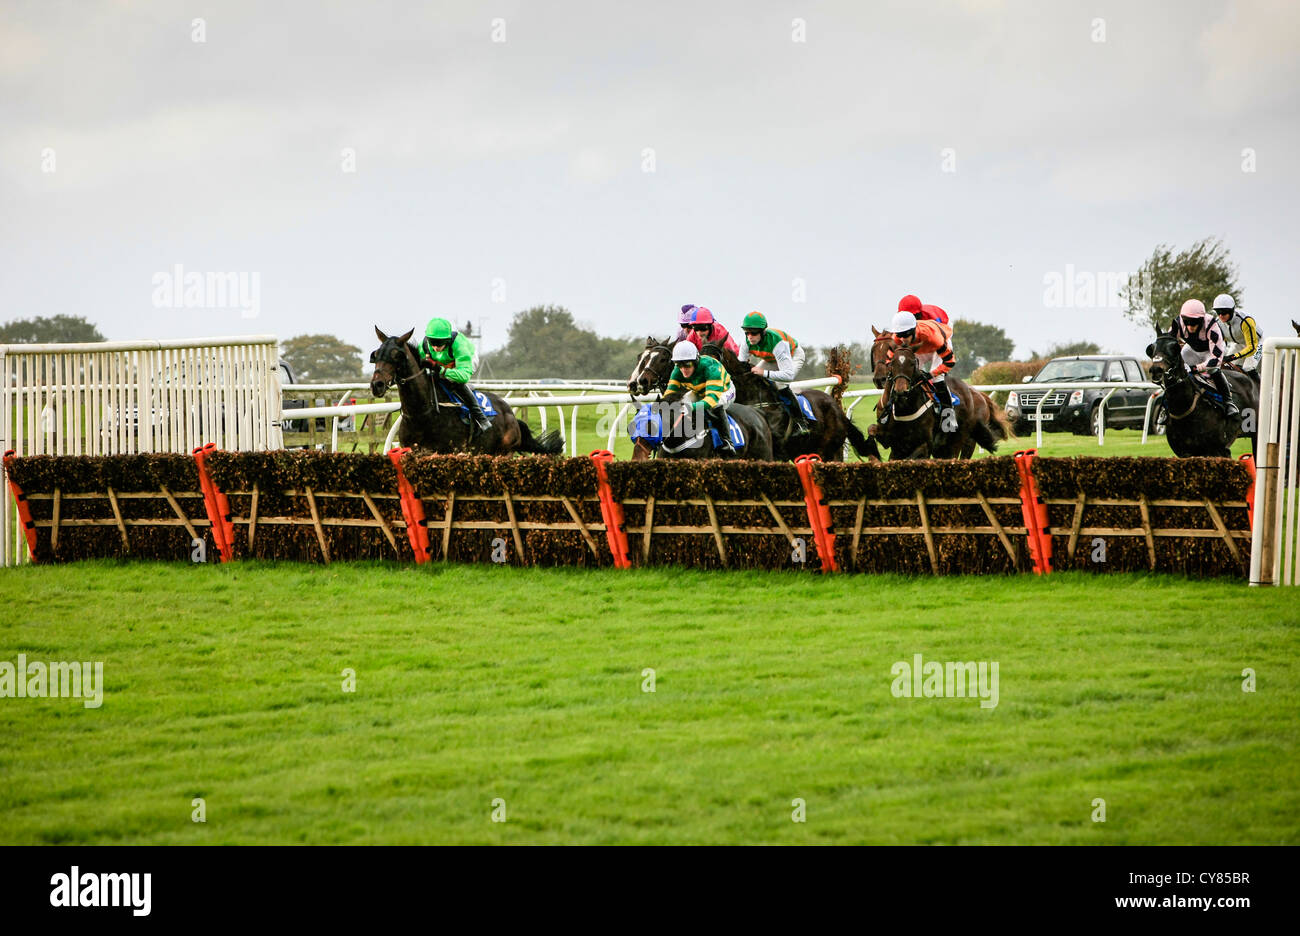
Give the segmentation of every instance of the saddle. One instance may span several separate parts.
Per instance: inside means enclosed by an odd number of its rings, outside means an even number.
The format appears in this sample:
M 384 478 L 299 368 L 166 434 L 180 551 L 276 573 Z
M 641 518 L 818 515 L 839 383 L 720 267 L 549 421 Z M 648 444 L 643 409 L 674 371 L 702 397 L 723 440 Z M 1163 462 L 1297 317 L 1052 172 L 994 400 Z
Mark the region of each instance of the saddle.
M 470 411 L 462 397 L 463 389 L 455 388 L 448 392 L 448 381 L 439 381 L 443 389 L 458 408 L 457 414 L 461 421 L 466 423 L 470 422 Z M 484 415 L 490 418 L 497 415 L 497 411 L 487 395 L 481 391 L 473 390 L 474 395 Z
M 811 405 L 804 395 L 795 393 L 793 395 L 796 402 L 803 417 L 810 422 L 816 422 L 817 418 Z M 791 412 L 790 404 L 782 398 L 778 397 L 783 407 L 789 412 Z
M 932 381 L 926 380 L 923 385 L 928 396 L 940 410 L 948 406 L 955 408 L 961 405 L 961 400 L 954 391 L 945 384 L 945 388 L 950 398 L 950 402 L 945 402 L 940 400 L 938 392 Z

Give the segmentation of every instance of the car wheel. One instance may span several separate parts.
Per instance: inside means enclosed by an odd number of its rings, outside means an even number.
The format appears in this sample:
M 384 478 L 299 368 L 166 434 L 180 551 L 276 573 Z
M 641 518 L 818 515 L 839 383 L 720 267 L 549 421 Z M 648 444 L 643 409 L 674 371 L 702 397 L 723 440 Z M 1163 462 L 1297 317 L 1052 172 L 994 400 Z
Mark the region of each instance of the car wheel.
M 1102 413 L 1099 402 L 1093 404 L 1090 414 L 1089 419 L 1090 434 L 1095 437 L 1099 434 L 1101 427 L 1101 421 Z

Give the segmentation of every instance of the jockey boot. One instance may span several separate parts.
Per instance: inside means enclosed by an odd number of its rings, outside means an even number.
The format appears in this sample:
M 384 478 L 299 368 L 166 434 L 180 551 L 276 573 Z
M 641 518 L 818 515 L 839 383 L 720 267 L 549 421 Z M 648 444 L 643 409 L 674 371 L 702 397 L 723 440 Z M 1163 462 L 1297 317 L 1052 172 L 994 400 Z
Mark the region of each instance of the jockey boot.
M 730 433 L 726 413 L 726 408 L 721 406 L 706 409 L 706 425 L 710 428 L 716 430 L 719 442 L 714 448 L 714 454 L 720 457 L 734 456 L 738 454 L 730 438 Z
M 945 375 L 931 375 L 931 383 L 936 395 L 937 403 L 941 412 L 945 409 L 952 407 L 952 395 L 949 391 L 946 385 Z
M 1225 373 L 1220 369 L 1214 371 L 1212 376 L 1215 387 L 1225 400 L 1227 418 L 1233 418 L 1239 416 L 1239 409 L 1234 401 L 1230 383 Z
M 467 382 L 458 386 L 459 394 L 468 408 L 473 426 L 480 434 L 488 432 L 492 427 L 492 420 L 484 414 L 473 389 Z
M 793 391 L 788 385 L 784 386 L 778 385 L 777 389 L 778 395 L 788 411 L 791 419 L 790 435 L 807 435 L 811 430 Z

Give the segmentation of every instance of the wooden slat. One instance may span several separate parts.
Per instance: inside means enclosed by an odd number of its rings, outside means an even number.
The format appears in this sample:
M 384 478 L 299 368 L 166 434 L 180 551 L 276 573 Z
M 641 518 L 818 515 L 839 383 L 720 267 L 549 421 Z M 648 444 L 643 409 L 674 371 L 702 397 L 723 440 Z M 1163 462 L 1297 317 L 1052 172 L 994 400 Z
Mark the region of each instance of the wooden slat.
M 1080 491 L 1075 504 L 1075 510 L 1070 537 L 1067 549 L 1067 554 L 1072 563 L 1073 560 L 1082 525 L 1086 504 L 1086 492 Z
M 512 498 L 509 490 L 503 491 L 504 501 L 520 565 L 526 563 L 523 539 L 515 512 Z
M 130 546 L 126 528 L 121 515 L 120 507 L 112 487 L 107 487 L 107 493 L 117 526 L 120 532 L 125 549 L 129 552 Z
M 380 511 L 374 499 L 369 492 L 362 492 L 365 503 L 382 529 L 387 539 L 397 555 L 400 557 L 401 553 L 394 533 L 391 527 Z
M 308 502 L 312 520 L 325 564 L 330 564 L 330 556 L 323 528 L 312 489 L 308 487 L 305 491 L 305 495 Z
M 56 486 L 53 496 L 52 524 L 51 539 L 51 552 L 55 553 L 57 549 L 60 524 L 61 508 L 61 489 Z
M 722 530 L 719 524 L 714 503 L 711 497 L 706 494 L 705 500 L 711 525 L 712 525 L 716 545 L 722 565 L 726 567 L 728 563 L 724 540 Z
M 933 574 L 939 574 L 937 555 L 932 531 L 929 522 L 925 498 L 922 491 L 918 489 L 916 493 L 916 504 L 919 510 L 922 527 L 930 563 Z
M 1004 549 L 1007 553 L 1014 569 L 1017 562 L 1017 554 L 1014 546 L 992 508 L 990 500 L 979 494 L 977 497 L 992 528 L 998 537 Z
M 1144 531 L 1147 545 L 1150 567 L 1153 571 L 1156 566 L 1156 558 L 1154 538 L 1151 527 L 1148 501 L 1145 494 L 1141 494 L 1139 503 L 1141 514 L 1142 527 Z
M 587 545 L 591 551 L 594 557 L 599 558 L 599 551 L 595 541 L 581 517 L 576 507 L 568 497 L 561 497 L 561 500 L 569 514 L 579 529 Z
M 248 520 L 248 529 L 247 533 L 248 549 L 251 554 L 253 548 L 256 528 L 258 522 L 259 490 L 257 483 L 255 483 L 251 494 L 250 513 Z
M 867 499 L 864 495 L 858 502 L 856 510 L 855 524 L 852 537 L 851 556 L 851 565 L 855 571 L 859 566 L 859 546 L 863 528 Z
M 1225 541 L 1234 560 L 1240 565 L 1242 564 L 1242 556 L 1233 538 L 1229 532 L 1213 502 L 1205 498 L 1204 503 L 1217 529 Z
M 651 540 L 654 530 L 654 513 L 656 501 L 652 494 L 645 500 L 645 523 L 642 542 L 643 562 L 649 562 L 651 550 Z
M 155 518 L 123 519 L 120 525 L 118 520 L 114 518 L 61 518 L 60 527 L 96 526 L 117 527 L 124 526 L 128 528 L 140 526 L 144 527 L 159 526 L 184 527 L 184 522 L 178 518 Z M 53 520 L 35 520 L 34 527 L 53 527 Z M 210 521 L 195 519 L 190 522 L 198 526 L 210 526 Z
M 182 522 L 190 535 L 192 540 L 197 540 L 201 539 L 192 523 L 184 512 L 176 498 L 174 497 L 165 485 L 160 485 L 160 490 L 168 501 L 173 511 Z
M 446 562 L 449 558 L 449 550 L 454 510 L 454 506 L 456 498 L 456 492 L 454 488 L 450 490 L 448 497 L 441 540 L 442 554 L 442 559 Z
M 1081 529 L 1081 536 L 1114 536 L 1145 537 L 1149 534 L 1156 538 L 1218 538 L 1222 535 L 1218 530 L 1211 528 L 1182 529 L 1166 528 L 1134 528 L 1086 527 Z M 1237 539 L 1248 540 L 1252 537 L 1249 530 L 1229 530 L 1228 534 Z M 1069 528 L 1059 527 L 1050 529 L 1050 533 L 1055 536 L 1067 536 L 1070 532 Z
M 762 498 L 766 505 L 770 513 L 777 523 L 781 531 L 785 534 L 788 541 L 791 546 L 795 546 L 796 538 L 776 506 L 766 494 L 762 494 Z
M 725 535 L 758 535 L 783 536 L 784 532 L 778 527 L 737 527 L 720 523 L 718 530 Z M 656 525 L 653 530 L 654 534 L 689 534 L 712 535 L 716 532 L 712 526 L 670 525 L 666 526 Z M 811 528 L 790 527 L 791 531 L 797 535 L 810 536 L 813 532 Z M 630 534 L 644 533 L 644 527 L 628 527 L 626 532 Z M 910 528 L 909 532 L 916 533 L 916 528 Z

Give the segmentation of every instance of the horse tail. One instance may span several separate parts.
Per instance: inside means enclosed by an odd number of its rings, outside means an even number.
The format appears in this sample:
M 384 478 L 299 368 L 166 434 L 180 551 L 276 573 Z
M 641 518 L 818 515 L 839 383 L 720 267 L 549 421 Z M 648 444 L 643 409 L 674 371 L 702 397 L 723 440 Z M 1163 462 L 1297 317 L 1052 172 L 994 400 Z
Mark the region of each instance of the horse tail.
M 553 455 L 562 454 L 564 447 L 564 442 L 558 430 L 549 430 L 538 437 L 534 437 L 530 428 L 526 423 L 520 420 L 518 424 L 520 435 L 518 451 L 546 455 Z
M 849 414 L 845 413 L 846 430 L 848 439 L 853 449 L 859 456 L 864 458 L 874 453 L 878 455 L 878 449 L 853 422 Z
M 1013 425 L 1003 409 L 989 399 L 989 408 L 990 412 L 989 429 L 995 438 L 1006 441 L 1013 440 L 1015 436 Z

